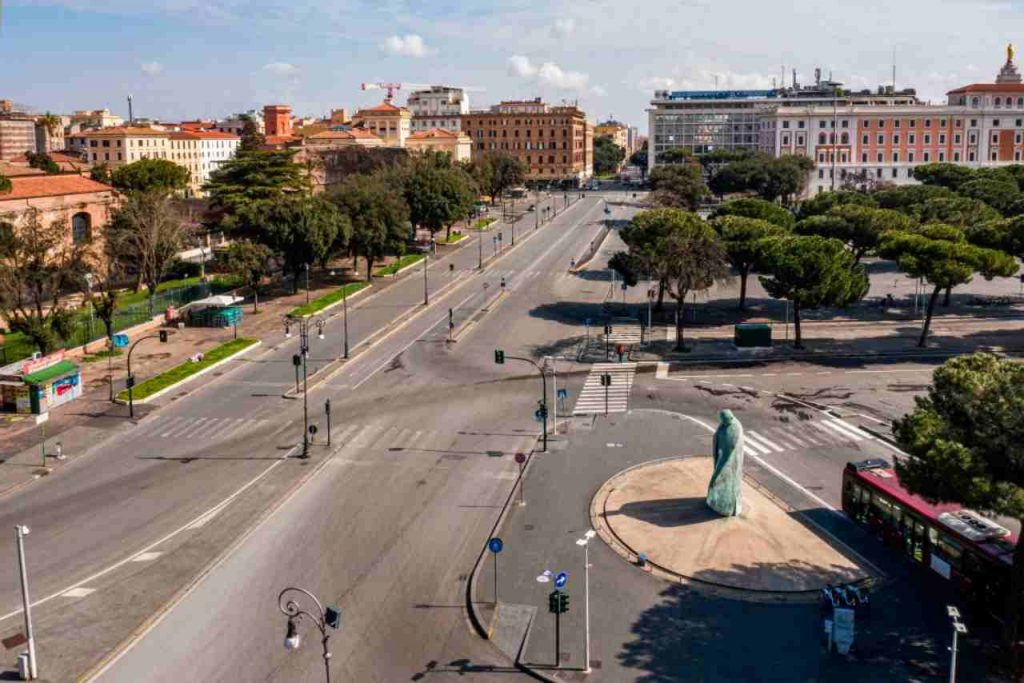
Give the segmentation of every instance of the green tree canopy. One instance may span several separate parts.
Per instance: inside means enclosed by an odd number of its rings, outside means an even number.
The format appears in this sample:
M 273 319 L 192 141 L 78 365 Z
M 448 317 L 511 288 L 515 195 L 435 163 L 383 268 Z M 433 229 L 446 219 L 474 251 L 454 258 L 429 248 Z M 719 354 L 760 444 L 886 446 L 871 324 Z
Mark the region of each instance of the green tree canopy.
M 122 192 L 131 193 L 142 193 L 157 192 L 168 194 L 182 190 L 188 186 L 190 173 L 187 169 L 171 161 L 165 159 L 145 158 L 119 167 L 114 170 L 111 177 L 113 186 Z
M 443 228 L 447 230 L 450 239 L 450 228 L 456 222 L 469 216 L 477 197 L 472 179 L 460 168 L 448 166 L 443 168 L 429 165 L 415 165 L 404 179 L 403 186 L 405 201 L 409 208 L 409 216 L 414 225 L 426 228 L 433 234 Z
M 779 226 L 790 231 L 794 227 L 795 219 L 790 211 L 774 203 L 762 199 L 752 198 L 742 198 L 726 202 L 715 210 L 713 216 L 735 215 L 764 220 Z
M 824 215 L 813 216 L 800 221 L 796 227 L 796 233 L 806 235 L 813 234 L 842 240 L 854 256 L 855 263 L 859 263 L 861 258 L 875 249 L 882 235 L 893 230 L 909 231 L 916 226 L 916 220 L 902 213 L 894 210 L 873 208 L 862 205 L 849 203 L 835 206 Z
M 259 151 L 266 143 L 266 139 L 264 135 L 260 130 L 255 120 L 247 114 L 244 114 L 240 117 L 243 123 L 243 128 L 241 134 L 241 138 L 237 152 L 239 154 Z
M 388 255 L 403 253 L 409 232 L 409 209 L 401 193 L 387 182 L 386 174 L 376 173 L 371 175 L 357 174 L 349 176 L 336 188 L 329 193 L 329 198 L 351 222 L 352 234 L 350 249 L 354 259 L 362 255 L 367 261 L 367 279 L 372 278 L 372 269 L 374 262 Z
M 934 163 L 921 165 L 914 167 L 914 177 L 923 184 L 944 187 L 957 192 L 962 184 L 972 179 L 974 172 L 969 168 L 960 164 L 946 163 Z
M 862 265 L 856 263 L 853 256 L 840 240 L 811 235 L 776 238 L 768 241 L 761 266 L 764 273 L 759 278 L 766 291 L 774 298 L 789 300 L 792 304 L 795 333 L 795 348 L 803 348 L 800 311 L 828 306 L 844 306 L 859 300 L 867 293 L 869 285 L 867 275 Z
M 923 224 L 935 222 L 953 225 L 963 228 L 967 226 L 986 221 L 1000 218 L 1001 214 L 990 206 L 979 200 L 960 196 L 938 197 L 916 205 L 909 213 Z
M 629 159 L 629 164 L 640 168 L 642 177 L 646 177 L 649 160 L 647 143 L 645 142 L 641 149 L 634 152 Z
M 655 167 L 649 175 L 649 180 L 652 191 L 652 203 L 666 207 L 694 210 L 699 207 L 707 192 L 700 165 L 695 163 L 686 163 L 660 166 Z
M 100 163 L 90 168 L 90 178 L 94 181 L 109 185 L 112 185 L 112 175 L 109 166 L 104 163 Z
M 923 278 L 934 287 L 929 300 L 918 346 L 925 347 L 936 301 L 942 289 L 950 290 L 971 280 L 974 274 L 979 273 L 988 279 L 998 276 L 1008 276 L 1017 272 L 1017 264 L 1012 257 L 1001 251 L 979 247 L 969 244 L 963 231 L 955 226 L 940 224 L 924 225 L 913 232 L 894 232 L 882 237 L 878 252 L 885 257 L 894 260 L 902 271 L 914 278 Z
M 956 197 L 955 193 L 944 187 L 929 185 L 903 185 L 905 186 L 894 187 L 878 190 L 871 195 L 881 208 L 894 209 L 913 214 L 914 207 L 934 199 Z
M 335 205 L 322 196 L 312 197 L 301 195 L 294 195 L 275 200 L 264 200 L 244 204 L 238 213 L 236 226 L 241 233 L 267 246 L 280 256 L 285 270 L 293 275 L 293 290 L 298 291 L 299 276 L 307 268 L 318 262 L 324 264 L 334 250 L 345 246 L 351 233 L 351 226 L 347 216 L 338 211 Z
M 10 192 L 12 189 L 12 184 L 9 178 L 2 174 L 0 174 L 0 194 Z
M 30 167 L 42 170 L 51 175 L 61 173 L 60 166 L 54 161 L 50 155 L 44 152 L 38 153 L 29 151 L 26 154 Z
M 959 187 L 958 193 L 965 197 L 980 201 L 995 209 L 1004 215 L 1008 215 L 1013 208 L 1014 204 L 1022 198 L 1021 192 L 1015 179 L 1008 174 L 1001 173 L 997 174 L 990 174 L 989 177 L 979 176 L 962 183 Z
M 620 167 L 625 158 L 625 150 L 614 142 L 611 138 L 604 136 L 594 138 L 593 145 L 594 162 L 593 164 L 594 172 L 601 175 L 615 173 Z
M 271 262 L 274 253 L 266 245 L 248 240 L 236 240 L 229 245 L 224 255 L 225 264 L 230 271 L 242 277 L 254 294 L 254 313 L 258 311 L 259 287 L 264 278 L 270 274 Z
M 846 190 L 837 190 L 839 191 L 823 192 L 818 194 L 800 204 L 798 214 L 801 219 L 811 216 L 824 214 L 836 206 L 851 204 L 875 208 L 879 205 L 871 195 L 866 193 Z
M 765 220 L 736 215 L 722 215 L 711 219 L 712 226 L 720 236 L 729 261 L 738 272 L 740 277 L 740 289 L 739 308 L 743 309 L 745 305 L 748 275 L 757 268 L 766 246 L 765 239 L 783 236 L 787 233 L 786 229 Z
M 950 359 L 934 372 L 933 383 L 926 396 L 916 398 L 913 412 L 895 421 L 893 431 L 906 456 L 896 458 L 895 468 L 903 486 L 933 503 L 956 503 L 988 514 L 1008 516 L 1024 523 L 1024 407 L 1024 364 L 988 354 L 976 354 Z M 1024 588 L 1024 542 L 1019 540 L 1013 553 L 1010 587 L 1005 594 L 1005 616 L 1002 633 L 1003 652 L 1015 663 Z
M 241 154 L 225 162 L 212 173 L 209 182 L 203 187 L 210 195 L 211 207 L 232 214 L 253 203 L 267 200 L 282 200 L 291 195 L 309 193 L 311 186 L 305 167 L 294 163 L 294 151 L 274 151 L 270 152 L 252 152 Z
M 686 163 L 692 159 L 692 154 L 687 150 L 680 148 L 673 148 L 664 151 L 657 157 L 656 164 L 673 164 Z

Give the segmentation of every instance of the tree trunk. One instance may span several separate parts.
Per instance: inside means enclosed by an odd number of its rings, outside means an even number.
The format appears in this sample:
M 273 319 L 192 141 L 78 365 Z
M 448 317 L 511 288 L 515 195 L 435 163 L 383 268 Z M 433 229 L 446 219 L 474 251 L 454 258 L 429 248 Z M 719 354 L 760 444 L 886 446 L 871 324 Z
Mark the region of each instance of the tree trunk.
M 795 341 L 794 348 L 799 349 L 803 349 L 801 330 L 800 311 L 799 304 L 793 300 L 794 323 Z
M 1022 605 L 1021 599 L 1024 594 L 1024 542 L 1018 542 L 1014 551 L 1009 594 L 1006 603 L 1006 614 L 1002 630 L 1002 648 L 1007 660 L 1007 664 L 1015 676 L 1018 672 L 1019 660 L 1019 649 L 1017 645 Z
M 666 289 L 666 284 L 664 279 L 659 279 L 659 284 L 657 302 L 655 308 L 659 312 L 663 310 L 664 297 Z
M 740 291 L 739 308 L 742 311 L 745 307 L 745 302 L 747 290 L 747 281 L 749 272 L 749 268 L 739 268 L 740 276 L 740 281 L 741 287 Z
M 945 290 L 945 294 L 943 304 L 944 307 L 948 307 L 951 302 L 951 287 L 947 287 Z
M 445 241 L 446 243 L 450 241 L 451 235 L 451 224 L 447 224 L 446 227 L 446 236 Z
M 686 351 L 684 336 L 685 318 L 685 292 L 680 298 L 676 300 L 676 344 L 675 351 Z
M 926 312 L 926 316 L 919 341 L 917 345 L 923 349 L 926 345 L 927 338 L 936 302 L 941 291 L 941 286 L 936 286 L 931 294 Z
M 367 267 L 367 279 L 368 281 L 372 280 L 373 275 L 372 274 L 372 268 L 374 259 L 369 256 L 365 256 Z
M 252 288 L 254 295 L 254 311 L 253 309 L 254 314 L 258 312 L 258 285 L 254 284 Z

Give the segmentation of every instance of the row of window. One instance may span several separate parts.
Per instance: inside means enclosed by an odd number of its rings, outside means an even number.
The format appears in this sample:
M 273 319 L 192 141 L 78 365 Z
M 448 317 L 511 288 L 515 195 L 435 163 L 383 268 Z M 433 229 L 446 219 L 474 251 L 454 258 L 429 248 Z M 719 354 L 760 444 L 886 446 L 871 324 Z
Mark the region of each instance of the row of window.
M 834 133 L 827 134 L 819 133 L 818 140 L 818 145 L 835 144 L 836 137 Z M 972 131 L 968 135 L 968 145 L 975 145 L 979 142 L 977 133 Z M 1024 133 L 1017 131 L 1014 136 L 1014 143 L 1020 145 L 1024 140 Z M 840 145 L 848 145 L 850 141 L 849 134 L 844 132 L 840 136 Z M 907 135 L 907 145 L 917 145 L 917 136 L 912 133 Z M 900 145 L 900 134 L 894 133 L 891 137 L 891 145 L 896 146 Z M 925 133 L 922 137 L 922 145 L 932 145 L 932 136 Z M 882 133 L 876 136 L 876 145 L 886 145 L 886 139 Z M 999 144 L 1000 136 L 998 132 L 993 132 L 990 139 L 992 144 Z M 938 145 L 945 145 L 947 140 L 946 133 L 938 134 Z M 861 144 L 865 146 L 870 145 L 870 137 L 867 133 L 861 136 Z M 960 145 L 962 141 L 961 133 L 955 133 L 953 137 L 954 145 Z M 782 135 L 782 145 L 788 146 L 791 139 L 789 135 Z M 803 136 L 797 136 L 797 144 L 801 146 L 805 143 Z
M 466 131 L 472 137 L 481 138 L 485 137 L 494 138 L 499 137 L 496 130 L 490 130 L 478 129 L 474 132 Z M 544 129 L 537 130 L 537 138 L 544 138 Z M 520 138 L 520 130 L 514 130 L 512 138 Z M 569 136 L 568 129 L 562 129 L 562 137 L 566 138 Z M 549 133 L 548 137 L 552 138 L 556 138 L 556 131 L 552 129 Z M 504 138 L 508 137 L 508 130 L 502 130 L 500 137 Z M 530 129 L 526 129 L 524 137 L 528 138 L 532 137 Z

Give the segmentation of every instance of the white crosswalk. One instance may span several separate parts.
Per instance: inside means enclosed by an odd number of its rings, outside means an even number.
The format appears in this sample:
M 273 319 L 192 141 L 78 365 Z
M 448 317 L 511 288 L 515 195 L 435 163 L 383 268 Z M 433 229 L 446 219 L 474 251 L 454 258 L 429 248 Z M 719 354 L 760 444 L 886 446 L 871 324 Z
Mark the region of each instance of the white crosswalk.
M 642 340 L 642 328 L 638 323 L 634 322 L 625 323 L 612 321 L 612 332 L 606 336 L 609 344 L 616 345 L 620 344 L 629 345 L 639 345 Z
M 219 418 L 188 416 L 159 416 L 142 424 L 138 435 L 152 438 L 185 439 L 200 438 L 213 441 L 217 441 L 229 438 L 244 428 L 254 429 L 268 421 L 263 419 L 243 418 Z
M 772 427 L 744 430 L 745 447 L 757 455 L 768 455 L 796 449 L 831 447 L 854 444 L 861 442 L 874 440 L 873 436 L 851 424 L 837 419 L 820 419 L 791 424 L 783 427 Z
M 629 397 L 637 365 L 636 363 L 595 363 L 590 371 L 574 407 L 573 415 L 579 415 L 601 413 L 621 413 L 627 410 Z M 601 384 L 601 377 L 605 374 L 611 375 L 611 384 L 607 388 Z

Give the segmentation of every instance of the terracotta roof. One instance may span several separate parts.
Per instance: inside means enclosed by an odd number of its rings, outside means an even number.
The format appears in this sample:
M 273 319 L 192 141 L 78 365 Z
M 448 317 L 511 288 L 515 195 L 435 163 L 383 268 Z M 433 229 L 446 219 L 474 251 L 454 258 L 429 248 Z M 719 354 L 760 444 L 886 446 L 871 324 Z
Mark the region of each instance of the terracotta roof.
M 273 135 L 265 137 L 265 145 L 269 146 L 284 145 L 291 143 L 299 142 L 302 139 L 293 135 Z
M 333 139 L 381 139 L 377 135 L 363 128 L 349 128 L 342 130 L 328 130 L 309 136 L 312 139 L 320 140 Z
M 216 131 L 202 130 L 184 130 L 182 131 L 174 131 L 170 133 L 171 139 L 183 140 L 186 139 L 190 140 L 211 139 L 240 140 L 239 136 L 233 134 Z
M 410 135 L 408 139 L 422 140 L 423 139 L 435 139 L 439 138 L 456 139 L 464 136 L 462 134 L 438 128 L 432 128 L 425 131 L 418 131 Z
M 0 193 L 0 201 L 15 199 L 24 199 L 38 197 L 83 194 L 98 192 L 113 192 L 113 188 L 80 175 L 75 174 L 61 175 L 27 176 L 10 178 L 12 189 L 9 193 Z
M 111 137 L 134 136 L 167 136 L 169 131 L 163 130 L 157 130 L 152 128 L 140 127 L 118 126 L 91 130 L 78 134 L 83 137 Z
M 981 93 L 1019 93 L 1024 94 L 1024 83 L 1004 83 L 1000 84 L 994 83 L 974 83 L 950 91 L 946 94 Z
M 57 163 L 83 164 L 84 162 L 81 156 L 69 153 L 59 152 L 50 152 L 50 157 Z
M 397 115 L 409 111 L 404 108 L 396 106 L 388 102 L 384 102 L 376 106 L 364 109 L 361 109 L 356 112 L 355 117 L 358 117 L 362 114 L 367 113 L 393 115 Z
M 17 164 L 0 161 L 0 175 L 10 178 L 21 176 L 45 175 L 44 170 L 32 168 L 24 164 Z

